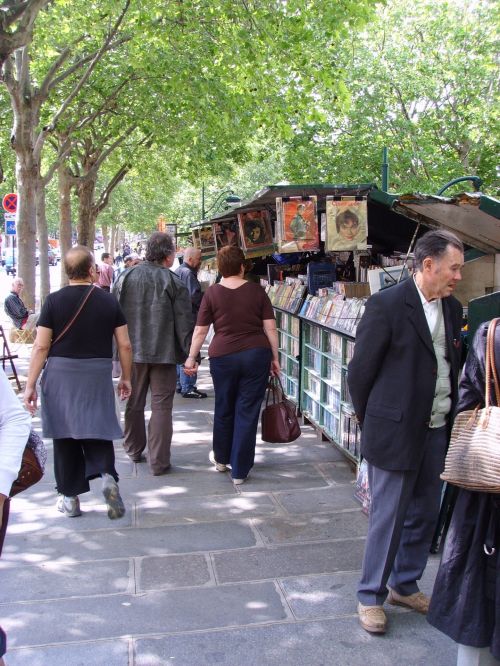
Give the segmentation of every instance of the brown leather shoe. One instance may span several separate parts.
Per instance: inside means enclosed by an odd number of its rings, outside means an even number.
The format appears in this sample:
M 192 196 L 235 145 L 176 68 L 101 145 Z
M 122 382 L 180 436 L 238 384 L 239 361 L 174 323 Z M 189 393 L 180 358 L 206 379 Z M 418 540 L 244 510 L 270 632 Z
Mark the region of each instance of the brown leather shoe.
M 430 603 L 430 598 L 420 591 L 409 595 L 401 595 L 391 588 L 387 598 L 387 602 L 393 605 L 397 605 L 409 608 L 423 614 L 427 614 Z
M 387 618 L 383 607 L 378 605 L 374 606 L 366 606 L 358 602 L 358 615 L 361 626 L 368 632 L 371 633 L 382 634 L 386 632 L 387 628 Z

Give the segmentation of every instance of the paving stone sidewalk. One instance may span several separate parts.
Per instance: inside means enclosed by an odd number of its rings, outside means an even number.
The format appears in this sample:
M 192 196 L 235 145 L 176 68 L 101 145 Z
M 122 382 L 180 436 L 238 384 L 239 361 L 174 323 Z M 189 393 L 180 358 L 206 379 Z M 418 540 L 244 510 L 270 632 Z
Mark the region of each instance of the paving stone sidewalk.
M 146 464 L 131 464 L 118 441 L 115 445 L 121 490 L 127 509 L 125 518 L 112 522 L 107 517 L 99 481 L 92 482 L 92 492 L 81 497 L 83 517 L 68 519 L 56 511 L 51 451 L 46 476 L 37 486 L 12 501 L 9 529 L 0 566 L 0 623 L 8 633 L 7 666 L 154 666 L 166 664 L 181 666 L 325 666 L 417 665 L 452 666 L 456 661 L 456 647 L 416 613 L 388 606 L 390 628 L 386 636 L 370 636 L 357 625 L 355 587 L 359 575 L 367 522 L 352 494 L 353 475 L 341 454 L 306 425 L 299 441 L 286 445 L 258 445 L 256 464 L 248 482 L 235 488 L 228 474 L 217 473 L 207 461 L 211 445 L 213 390 L 206 367 L 200 372 L 198 386 L 210 393 L 207 400 L 174 399 L 173 469 L 164 477 L 151 477 Z M 432 556 L 421 587 L 430 593 L 438 562 Z M 22 375 L 27 363 L 27 356 L 17 363 Z

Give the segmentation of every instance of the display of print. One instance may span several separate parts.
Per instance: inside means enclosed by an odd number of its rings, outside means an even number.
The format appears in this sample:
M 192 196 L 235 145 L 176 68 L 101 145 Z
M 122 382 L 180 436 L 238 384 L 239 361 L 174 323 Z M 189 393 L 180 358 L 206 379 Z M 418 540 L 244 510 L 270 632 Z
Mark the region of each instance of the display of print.
M 263 210 L 255 210 L 238 214 L 239 229 L 244 251 L 249 251 L 267 248 L 272 250 L 273 246 L 273 240 L 269 215 L 267 211 Z
M 366 199 L 357 201 L 352 198 L 344 198 L 337 201 L 327 196 L 326 203 L 327 231 L 326 245 L 325 249 L 328 251 L 343 251 L 361 249 L 365 249 L 368 235 L 367 210 L 367 203 Z
M 213 225 L 208 225 L 199 227 L 199 232 L 200 246 L 201 252 L 203 257 L 211 256 L 216 254 L 216 249 Z
M 200 234 L 199 235 L 200 229 L 196 228 L 192 230 L 192 234 L 193 246 L 194 248 L 201 249 Z
M 166 224 L 165 227 L 165 232 L 170 235 L 174 238 L 176 238 L 177 232 L 177 224 Z
M 236 220 L 231 220 L 229 221 L 224 221 L 216 223 L 213 226 L 216 241 L 217 251 L 223 247 L 231 245 L 238 246 L 238 226 Z
M 372 294 L 380 290 L 394 285 L 408 278 L 409 274 L 407 267 L 399 265 L 389 267 L 376 269 L 371 269 L 367 271 L 370 288 L 370 293 Z
M 280 252 L 293 252 L 319 249 L 319 238 L 317 218 L 317 196 L 309 197 L 292 197 L 288 199 L 276 199 L 278 224 L 279 228 L 277 235 Z

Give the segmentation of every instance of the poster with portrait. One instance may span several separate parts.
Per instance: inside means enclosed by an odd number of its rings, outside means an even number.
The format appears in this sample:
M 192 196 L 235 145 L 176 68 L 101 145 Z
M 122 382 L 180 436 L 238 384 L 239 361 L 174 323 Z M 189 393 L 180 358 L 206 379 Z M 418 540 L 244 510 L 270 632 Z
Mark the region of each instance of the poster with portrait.
M 201 249 L 200 234 L 199 235 L 200 228 L 195 228 L 193 229 L 192 230 L 192 239 L 193 247 L 197 249 Z
M 165 227 L 165 232 L 170 235 L 175 239 L 177 235 L 177 224 L 166 224 Z
M 236 220 L 228 220 L 214 223 L 213 227 L 216 241 L 216 247 L 217 251 L 226 246 L 239 246 L 238 228 L 238 224 Z
M 214 233 L 213 225 L 207 225 L 199 227 L 199 232 L 200 246 L 202 258 L 207 258 L 216 255 L 216 245 Z
M 245 252 L 252 252 L 252 256 L 258 256 L 259 253 L 266 254 L 265 250 L 272 252 L 274 248 L 270 219 L 268 211 L 264 210 L 254 210 L 237 214 L 238 218 L 239 230 L 242 247 Z
M 317 196 L 304 197 L 276 198 L 277 212 L 277 224 L 279 228 L 277 233 L 279 252 L 284 253 L 319 249 L 319 234 L 317 218 Z
M 357 201 L 354 197 L 336 199 L 327 196 L 326 203 L 327 230 L 325 251 L 350 251 L 360 249 L 366 249 L 368 233 L 367 210 L 367 203 L 366 198 Z

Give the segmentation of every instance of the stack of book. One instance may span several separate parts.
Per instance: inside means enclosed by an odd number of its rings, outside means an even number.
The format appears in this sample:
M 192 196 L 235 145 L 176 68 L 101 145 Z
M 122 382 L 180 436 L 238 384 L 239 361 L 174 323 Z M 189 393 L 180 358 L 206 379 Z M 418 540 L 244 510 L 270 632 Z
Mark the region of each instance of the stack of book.
M 300 279 L 288 277 L 284 282 L 275 281 L 273 285 L 267 285 L 265 288 L 273 306 L 294 314 L 299 310 L 306 291 L 306 287 Z
M 342 294 L 334 292 L 332 288 L 324 288 L 318 290 L 318 296 L 307 295 L 299 314 L 305 318 L 320 324 L 349 333 L 349 334 L 354 335 L 356 331 L 357 325 L 364 311 L 365 298 L 345 298 Z

